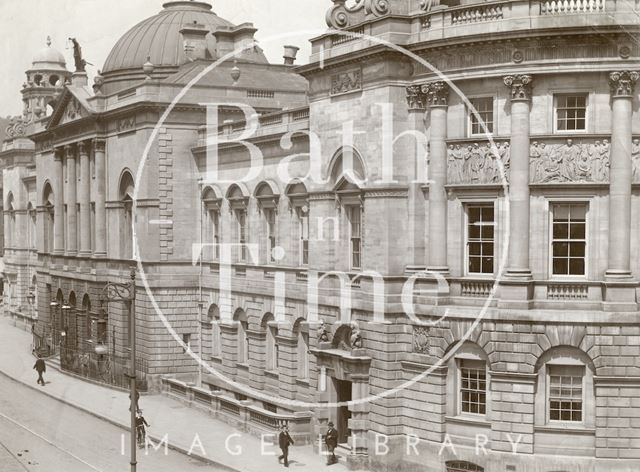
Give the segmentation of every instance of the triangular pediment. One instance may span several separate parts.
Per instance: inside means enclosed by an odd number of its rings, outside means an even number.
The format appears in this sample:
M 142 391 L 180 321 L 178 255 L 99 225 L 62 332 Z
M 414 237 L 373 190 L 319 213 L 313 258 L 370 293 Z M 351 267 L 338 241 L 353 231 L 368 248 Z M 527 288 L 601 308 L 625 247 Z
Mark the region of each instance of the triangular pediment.
M 58 99 L 50 120 L 47 126 L 49 128 L 79 120 L 93 114 L 86 100 L 86 93 L 81 89 L 73 89 L 67 86 L 63 91 Z

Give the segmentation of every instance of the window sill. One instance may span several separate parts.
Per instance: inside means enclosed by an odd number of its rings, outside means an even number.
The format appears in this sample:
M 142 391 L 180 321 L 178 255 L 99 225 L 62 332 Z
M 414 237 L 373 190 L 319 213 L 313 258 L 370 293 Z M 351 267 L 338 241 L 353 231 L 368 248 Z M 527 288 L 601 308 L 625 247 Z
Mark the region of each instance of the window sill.
M 266 377 L 277 379 L 279 378 L 279 374 L 278 371 L 272 370 L 265 370 L 264 373 Z
M 486 415 L 471 416 L 463 415 L 458 415 L 456 416 L 445 416 L 445 421 L 450 422 L 469 425 L 472 425 L 489 428 L 491 427 L 491 422 L 486 420 Z
M 587 427 L 581 424 L 557 423 L 559 424 L 550 424 L 539 426 L 534 426 L 534 432 L 551 433 L 573 434 L 578 435 L 595 435 L 595 428 Z
M 243 363 L 236 363 L 236 366 L 241 369 L 244 370 L 248 371 L 249 369 L 249 364 Z
M 307 377 L 306 379 L 296 379 L 296 384 L 307 387 L 310 387 L 310 381 Z

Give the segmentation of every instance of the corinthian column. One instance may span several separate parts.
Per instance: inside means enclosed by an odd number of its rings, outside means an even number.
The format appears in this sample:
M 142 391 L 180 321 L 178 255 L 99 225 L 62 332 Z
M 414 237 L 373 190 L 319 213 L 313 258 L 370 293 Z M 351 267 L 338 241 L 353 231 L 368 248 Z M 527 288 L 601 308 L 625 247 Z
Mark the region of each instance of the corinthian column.
M 68 192 L 66 201 L 67 205 L 67 255 L 75 255 L 77 252 L 77 181 L 75 149 L 74 146 L 69 145 L 65 146 L 66 156 L 67 178 L 67 188 Z
M 608 268 L 606 272 L 607 278 L 630 278 L 630 232 L 631 210 L 632 163 L 631 158 L 632 136 L 631 124 L 632 120 L 632 105 L 634 88 L 639 76 L 638 72 L 621 71 L 611 73 L 609 77 L 612 102 L 612 130 L 610 154 L 609 228 Z
M 63 187 L 63 156 L 64 150 L 61 148 L 56 148 L 54 156 L 54 181 L 53 185 L 54 189 L 54 254 L 64 254 L 64 205 L 63 200 L 64 196 Z
M 105 203 L 106 199 L 105 186 L 105 181 L 106 177 L 105 172 L 106 167 L 105 156 L 105 139 L 94 139 L 95 179 L 96 183 L 95 204 L 95 245 L 94 256 L 99 257 L 106 257 L 106 216 Z
M 90 170 L 88 148 L 88 143 L 84 142 L 79 142 L 78 147 L 80 162 L 80 179 L 81 179 L 79 196 L 80 204 L 80 255 L 87 257 L 91 255 L 91 242 L 90 238 L 91 230 L 90 191 Z
M 447 196 L 445 188 L 447 181 L 447 155 L 446 151 L 448 99 L 449 91 L 448 85 L 443 80 L 423 85 L 423 91 L 426 95 L 430 118 L 429 163 L 428 171 L 429 185 L 429 262 L 428 271 L 448 273 L 447 252 Z
M 511 75 L 504 77 L 504 82 L 511 90 L 511 127 L 509 184 L 509 228 L 507 272 L 507 276 L 527 279 L 531 277 L 529 262 L 530 210 L 529 169 L 531 87 L 532 77 L 528 75 Z

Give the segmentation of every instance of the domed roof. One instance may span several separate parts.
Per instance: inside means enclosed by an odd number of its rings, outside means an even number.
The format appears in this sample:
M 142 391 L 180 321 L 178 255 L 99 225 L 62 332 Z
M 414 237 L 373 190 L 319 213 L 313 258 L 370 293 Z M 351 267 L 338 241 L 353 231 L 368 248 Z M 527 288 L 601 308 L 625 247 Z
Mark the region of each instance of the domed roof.
M 61 52 L 56 49 L 51 47 L 51 38 L 47 37 L 46 47 L 42 48 L 34 57 L 32 61 L 32 69 L 57 69 L 66 70 L 66 61 Z
M 109 54 L 102 70 L 103 75 L 107 75 L 111 72 L 126 69 L 141 69 L 149 57 L 152 64 L 156 67 L 175 67 L 180 65 L 184 57 L 182 38 L 180 32 L 184 25 L 198 23 L 203 25 L 211 32 L 236 26 L 231 23 L 219 17 L 211 10 L 212 6 L 206 2 L 180 0 L 165 3 L 161 12 L 137 24 L 122 36 Z M 208 33 L 207 41 L 210 51 L 215 49 L 215 40 L 212 35 Z

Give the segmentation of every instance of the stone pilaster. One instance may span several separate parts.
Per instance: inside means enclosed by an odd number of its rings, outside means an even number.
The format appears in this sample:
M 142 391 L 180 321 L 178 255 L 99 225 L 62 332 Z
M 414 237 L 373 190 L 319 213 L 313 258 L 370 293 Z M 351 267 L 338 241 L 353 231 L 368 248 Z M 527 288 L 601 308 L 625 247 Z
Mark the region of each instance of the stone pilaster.
M 445 186 L 447 182 L 447 154 L 446 150 L 448 101 L 449 89 L 447 84 L 442 81 L 436 81 L 422 86 L 422 92 L 426 95 L 426 99 L 429 109 L 430 132 L 429 141 L 429 164 L 428 168 L 429 190 L 429 208 L 428 212 L 429 218 L 428 240 L 429 258 L 428 270 L 445 274 L 448 273 L 447 252 L 447 209 L 448 201 Z
M 96 184 L 95 201 L 95 238 L 94 257 L 106 257 L 106 211 L 105 207 L 106 195 L 106 174 L 105 139 L 95 139 L 93 143 L 94 151 L 95 180 Z
M 65 146 L 67 177 L 67 193 L 66 197 L 67 213 L 66 244 L 66 255 L 77 255 L 77 183 L 76 160 L 76 147 L 69 145 Z
M 421 187 L 427 183 L 427 172 L 426 158 L 423 162 L 421 155 L 415 154 L 414 158 L 415 168 L 415 176 L 409 184 L 408 196 L 409 232 L 410 263 L 404 269 L 411 272 L 426 270 L 426 260 L 424 235 L 426 208 L 425 196 Z M 426 94 L 422 93 L 422 88 L 418 85 L 412 85 L 406 88 L 409 122 L 409 129 L 424 131 L 424 115 L 426 111 Z
M 63 149 L 58 147 L 55 151 L 54 160 L 54 254 L 63 254 L 65 249 L 64 240 L 64 205 L 63 201 L 64 195 L 63 186 L 64 188 L 63 175 Z
M 88 143 L 80 142 L 78 145 L 78 149 L 80 161 L 80 189 L 79 193 L 80 213 L 80 255 L 86 257 L 91 255 L 91 217 L 90 194 L 90 186 L 91 180 L 88 149 Z
M 630 266 L 631 210 L 632 162 L 631 158 L 632 136 L 632 106 L 635 84 L 640 74 L 634 71 L 616 71 L 609 74 L 609 82 L 611 90 L 612 124 L 610 163 L 608 266 L 606 273 L 605 303 L 610 310 L 615 305 L 622 309 L 635 309 L 635 283 L 633 283 Z
M 530 133 L 530 118 L 532 87 L 532 76 L 523 74 L 505 76 L 503 80 L 505 85 L 510 88 L 511 96 L 511 119 L 510 162 L 503 163 L 509 178 L 509 220 L 508 255 L 506 277 L 501 283 L 501 290 L 500 297 L 503 304 L 507 303 L 512 306 L 526 307 L 532 296 L 531 273 L 529 265 L 530 211 L 529 168 Z

